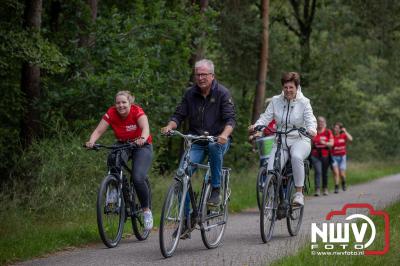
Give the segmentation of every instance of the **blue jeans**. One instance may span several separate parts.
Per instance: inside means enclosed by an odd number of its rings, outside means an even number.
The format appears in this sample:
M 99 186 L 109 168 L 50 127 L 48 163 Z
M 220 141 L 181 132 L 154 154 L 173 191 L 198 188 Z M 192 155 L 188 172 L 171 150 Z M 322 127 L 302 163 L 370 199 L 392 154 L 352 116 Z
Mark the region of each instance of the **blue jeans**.
M 230 139 L 228 139 L 228 142 L 224 144 L 214 143 L 209 143 L 205 145 L 195 144 L 192 145 L 189 155 L 190 157 L 190 161 L 194 163 L 202 163 L 204 160 L 206 155 L 208 154 L 208 160 L 210 164 L 211 176 L 211 184 L 213 188 L 219 188 L 222 174 L 223 158 L 224 155 L 228 150 L 230 146 Z M 185 213 L 187 216 L 190 212 L 190 198 L 188 194 L 187 194 L 185 202 Z M 196 167 L 191 167 L 189 171 L 190 176 L 196 171 Z M 183 157 L 180 163 L 180 168 L 183 163 Z
M 346 155 L 342 155 L 344 156 L 332 156 L 332 166 L 337 166 L 341 171 L 345 171 L 346 169 Z

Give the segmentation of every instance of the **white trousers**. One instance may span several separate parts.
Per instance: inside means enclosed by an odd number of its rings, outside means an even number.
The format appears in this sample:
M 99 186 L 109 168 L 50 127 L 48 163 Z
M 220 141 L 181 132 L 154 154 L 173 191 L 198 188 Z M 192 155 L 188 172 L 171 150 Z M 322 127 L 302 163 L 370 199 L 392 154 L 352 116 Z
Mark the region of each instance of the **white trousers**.
M 283 168 L 287 161 L 289 157 L 289 150 L 290 152 L 291 162 L 292 166 L 294 181 L 296 187 L 303 187 L 305 175 L 304 170 L 304 160 L 309 156 L 311 149 L 311 141 L 307 138 L 303 137 L 299 137 L 293 138 L 288 137 L 286 142 L 284 135 L 282 137 L 281 163 L 281 169 Z M 276 143 L 274 143 L 268 162 L 268 170 L 273 170 L 274 159 L 277 148 Z

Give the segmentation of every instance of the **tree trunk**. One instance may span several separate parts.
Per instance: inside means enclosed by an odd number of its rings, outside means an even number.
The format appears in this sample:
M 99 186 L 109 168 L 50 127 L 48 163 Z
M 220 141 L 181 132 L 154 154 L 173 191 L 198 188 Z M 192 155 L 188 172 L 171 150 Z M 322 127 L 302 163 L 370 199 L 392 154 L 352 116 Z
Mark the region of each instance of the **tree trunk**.
M 59 28 L 59 21 L 62 8 L 61 9 L 61 4 L 59 0 L 55 0 L 51 2 L 50 9 L 50 15 L 49 13 L 50 19 L 50 27 L 52 32 L 57 32 Z
M 279 20 L 288 27 L 288 29 L 297 35 L 299 39 L 300 51 L 300 71 L 302 75 L 302 85 L 306 85 L 308 81 L 307 77 L 310 71 L 310 59 L 311 55 L 310 50 L 310 40 L 312 29 L 312 23 L 315 16 L 316 8 L 316 0 L 289 0 L 292 7 L 294 17 L 297 23 L 297 27 L 292 25 L 287 18 L 283 17 L 279 17 L 278 20 Z
M 252 124 L 255 123 L 258 118 L 262 112 L 264 104 L 265 93 L 266 87 L 266 83 L 268 60 L 269 38 L 269 0 L 262 0 L 262 22 L 263 26 L 262 35 L 262 40 L 261 47 L 259 55 L 258 73 L 258 77 L 255 95 L 253 105 L 252 120 Z
M 194 64 L 198 61 L 204 58 L 205 50 L 204 52 L 204 47 L 200 44 L 201 45 L 196 45 L 194 40 L 192 40 L 192 44 L 194 48 L 195 52 L 192 54 L 190 59 L 189 60 L 189 65 L 194 68 Z M 198 4 L 195 2 L 200 2 L 198 3 L 200 6 L 200 12 L 203 13 L 205 12 L 208 6 L 208 0 L 199 0 L 201 1 L 192 0 L 192 5 Z M 192 74 L 189 81 L 194 82 L 194 73 L 192 73 Z M 205 38 L 205 33 L 203 32 L 201 36 L 201 38 Z
M 88 26 L 88 22 L 86 21 L 80 21 L 79 23 L 81 31 L 84 31 L 80 34 L 79 41 L 79 47 L 89 47 L 93 45 L 94 45 L 95 40 L 94 36 L 91 35 L 90 32 L 87 32 L 89 27 Z M 89 6 L 91 17 L 91 23 L 95 23 L 95 21 L 97 17 L 98 4 L 98 0 L 87 0 L 87 5 Z
M 34 138 L 38 136 L 40 129 L 40 114 L 37 107 L 41 92 L 40 85 L 40 68 L 27 62 L 23 62 L 21 74 L 21 90 L 25 98 L 26 106 L 22 119 L 21 132 L 21 139 L 24 145 L 27 146 L 31 144 Z M 33 32 L 40 32 L 42 9 L 42 0 L 26 0 L 25 5 L 23 27 L 27 30 Z

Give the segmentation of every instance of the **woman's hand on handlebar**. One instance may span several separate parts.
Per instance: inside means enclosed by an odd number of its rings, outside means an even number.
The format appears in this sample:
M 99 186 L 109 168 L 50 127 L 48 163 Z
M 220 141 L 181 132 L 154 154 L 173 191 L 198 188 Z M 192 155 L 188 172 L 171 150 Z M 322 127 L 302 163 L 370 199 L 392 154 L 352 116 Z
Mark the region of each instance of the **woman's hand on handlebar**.
M 144 145 L 146 143 L 146 139 L 144 137 L 140 137 L 138 138 L 133 142 L 136 144 L 140 147 Z
M 312 136 L 310 137 L 315 137 L 317 134 L 317 132 L 313 130 L 307 129 L 306 131 L 308 135 Z
M 90 149 L 94 149 L 93 148 L 95 144 L 95 143 L 88 141 L 85 143 L 86 148 Z
M 248 131 L 249 135 L 252 135 L 254 133 L 255 129 L 255 125 L 251 125 L 248 127 Z

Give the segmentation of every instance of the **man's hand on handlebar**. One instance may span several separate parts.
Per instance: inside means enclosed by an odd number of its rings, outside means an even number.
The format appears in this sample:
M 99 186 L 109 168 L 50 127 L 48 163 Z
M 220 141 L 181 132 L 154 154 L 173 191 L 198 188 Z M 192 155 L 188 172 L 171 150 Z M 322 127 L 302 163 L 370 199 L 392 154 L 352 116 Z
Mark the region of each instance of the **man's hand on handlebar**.
M 217 141 L 218 143 L 223 145 L 223 144 L 227 143 L 228 139 L 228 137 L 222 134 L 217 137 Z

